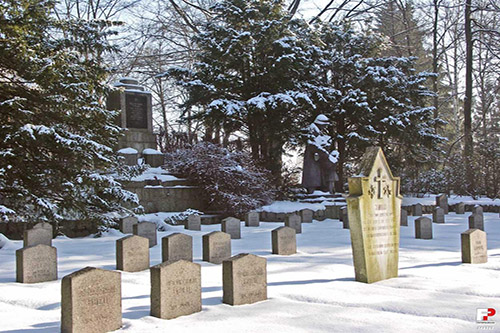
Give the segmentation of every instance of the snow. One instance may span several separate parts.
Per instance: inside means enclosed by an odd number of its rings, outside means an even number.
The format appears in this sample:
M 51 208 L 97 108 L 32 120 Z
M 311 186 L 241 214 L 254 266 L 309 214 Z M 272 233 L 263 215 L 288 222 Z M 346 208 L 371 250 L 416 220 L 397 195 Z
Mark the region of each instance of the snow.
M 132 273 L 122 272 L 123 331 L 132 332 L 343 332 L 459 332 L 471 332 L 481 328 L 476 322 L 476 308 L 494 308 L 500 311 L 500 230 L 498 213 L 485 213 L 485 229 L 488 233 L 488 263 L 475 265 L 461 264 L 460 233 L 467 229 L 467 215 L 449 213 L 444 224 L 433 224 L 434 240 L 414 239 L 414 217 L 409 216 L 409 226 L 401 228 L 399 277 L 371 284 L 355 282 L 349 232 L 335 219 L 303 225 L 303 233 L 297 236 L 298 254 L 290 256 L 271 255 L 271 231 L 283 223 L 262 222 L 259 228 L 245 228 L 242 222 L 242 239 L 232 241 L 232 254 L 251 253 L 267 258 L 268 300 L 251 305 L 233 306 L 222 304 L 222 266 L 202 262 L 202 235 L 220 229 L 219 225 L 202 225 L 202 231 L 184 230 L 182 226 L 170 226 L 163 232 L 158 232 L 158 239 L 175 232 L 181 232 L 193 236 L 194 262 L 201 264 L 203 308 L 201 312 L 171 320 L 162 320 L 150 316 L 150 271 Z M 58 281 L 33 284 L 20 284 L 15 282 L 15 250 L 22 247 L 22 241 L 9 241 L 12 245 L 0 250 L 0 330 L 12 332 L 59 332 L 61 278 L 88 265 L 109 270 L 115 268 L 115 241 L 123 236 L 119 231 L 112 231 L 99 238 L 90 237 L 75 239 L 59 237 L 52 242 L 58 251 Z M 161 245 L 151 248 L 151 266 L 161 263 Z M 138 217 L 142 220 L 161 221 L 171 213 L 159 213 Z M 293 211 L 300 209 L 302 204 L 285 204 Z M 495 330 L 500 325 L 498 315 L 493 320 Z
M 452 195 L 448 197 L 448 205 L 456 204 L 462 202 L 467 205 L 489 205 L 500 206 L 500 199 L 491 199 L 486 197 L 482 197 L 475 200 L 470 196 L 460 196 Z M 408 206 L 413 205 L 417 203 L 421 203 L 423 205 L 435 205 L 436 203 L 435 198 L 438 194 L 429 194 L 422 198 L 410 197 L 403 197 L 402 206 Z
M 144 155 L 163 155 L 163 153 L 155 149 L 147 148 L 148 149 L 144 149 L 142 153 Z
M 157 179 L 163 182 L 167 181 L 171 181 L 182 180 L 181 178 L 178 178 L 172 175 L 168 174 L 169 173 L 160 167 L 155 167 L 157 168 L 148 168 L 145 172 L 138 176 L 131 178 L 131 181 L 135 181 L 140 182 L 138 181 L 152 180 Z
M 138 154 L 138 151 L 136 149 L 129 147 L 125 148 L 123 148 L 119 150 L 118 149 L 118 153 L 123 154 Z

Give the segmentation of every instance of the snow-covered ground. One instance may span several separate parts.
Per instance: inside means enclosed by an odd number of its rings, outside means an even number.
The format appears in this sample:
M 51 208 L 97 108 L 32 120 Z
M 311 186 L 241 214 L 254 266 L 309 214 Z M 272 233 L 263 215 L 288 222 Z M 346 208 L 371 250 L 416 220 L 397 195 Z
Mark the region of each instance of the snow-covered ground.
M 201 262 L 201 238 L 203 234 L 219 229 L 220 225 L 202 226 L 202 231 L 185 231 L 181 226 L 169 226 L 167 232 L 158 232 L 158 239 L 174 232 L 184 232 L 193 236 L 195 262 L 202 264 L 202 286 L 203 310 L 199 313 L 170 320 L 162 320 L 149 316 L 150 292 L 149 271 L 122 274 L 123 331 L 136 332 L 285 332 L 470 332 L 485 328 L 476 323 L 476 308 L 494 308 L 500 313 L 500 219 L 497 213 L 485 213 L 485 229 L 488 234 L 488 263 L 476 265 L 461 264 L 460 233 L 466 230 L 468 213 L 460 216 L 450 212 L 444 225 L 434 224 L 434 240 L 418 240 L 414 238 L 414 217 L 409 217 L 409 226 L 401 228 L 400 262 L 399 277 L 371 284 L 355 282 L 349 232 L 335 219 L 303 225 L 303 233 L 297 236 L 298 254 L 290 256 L 271 255 L 271 230 L 283 224 L 263 222 L 259 228 L 246 228 L 242 222 L 242 239 L 232 241 L 233 255 L 240 253 L 252 253 L 266 258 L 268 263 L 268 300 L 251 305 L 233 306 L 222 304 L 222 266 Z M 22 241 L 12 241 L 0 251 L 0 332 L 58 332 L 60 323 L 60 290 L 62 277 L 86 266 L 92 266 L 107 269 L 115 269 L 115 241 L 124 235 L 114 230 L 101 238 L 88 238 L 73 239 L 59 237 L 52 242 L 58 250 L 59 281 L 34 284 L 15 283 L 15 250 L 22 247 Z M 161 245 L 151 248 L 151 266 L 161 262 Z M 500 331 L 500 314 L 491 319 L 498 322 L 491 328 Z

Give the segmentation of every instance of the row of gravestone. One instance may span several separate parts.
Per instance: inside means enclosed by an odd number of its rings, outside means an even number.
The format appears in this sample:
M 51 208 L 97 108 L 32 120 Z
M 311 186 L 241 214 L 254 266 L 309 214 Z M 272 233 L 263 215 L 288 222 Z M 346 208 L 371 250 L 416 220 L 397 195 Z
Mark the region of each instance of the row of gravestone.
M 484 218 L 481 206 L 475 206 L 471 214 L 468 218 L 469 225 L 469 229 L 479 229 L 484 231 Z M 443 208 L 439 207 L 435 207 L 435 208 L 432 214 L 432 222 L 436 223 L 445 224 L 445 212 Z M 400 218 L 400 226 L 408 226 L 408 215 L 406 210 L 402 208 Z M 421 216 L 423 214 L 417 215 L 419 211 L 417 209 L 417 214 L 414 214 L 414 216 Z
M 61 319 L 61 332 L 106 332 L 119 329 L 122 325 L 121 273 L 91 267 L 87 267 L 62 278 Z M 150 268 L 151 291 L 150 296 L 150 315 L 162 319 L 171 319 L 202 311 L 201 265 L 185 260 L 163 262 Z M 250 304 L 267 299 L 267 259 L 250 254 L 240 254 L 222 261 L 223 293 L 223 303 L 233 305 Z

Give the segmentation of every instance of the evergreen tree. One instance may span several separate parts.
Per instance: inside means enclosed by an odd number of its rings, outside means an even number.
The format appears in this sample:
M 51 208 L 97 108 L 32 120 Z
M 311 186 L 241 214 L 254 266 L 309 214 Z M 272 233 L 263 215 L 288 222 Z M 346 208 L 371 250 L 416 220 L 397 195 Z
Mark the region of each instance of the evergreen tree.
M 381 39 L 375 35 L 360 34 L 345 25 L 327 24 L 321 26 L 319 32 L 323 45 L 322 62 L 320 66 L 322 73 L 318 75 L 319 81 L 315 85 L 322 88 L 318 90 L 317 103 L 318 109 L 332 120 L 331 134 L 336 141 L 339 154 L 338 171 L 341 187 L 345 180 L 344 167 L 347 163 L 357 161 L 368 145 L 380 145 L 391 161 L 391 167 L 401 170 L 403 166 L 407 168 L 421 164 L 429 153 L 442 139 L 435 133 L 434 125 L 441 120 L 433 118 L 433 107 L 427 107 L 428 99 L 434 95 L 423 85 L 430 74 L 417 72 L 414 67 L 414 58 L 402 57 L 380 57 Z
M 310 99 L 311 90 L 310 83 L 314 81 L 314 61 L 317 56 L 317 49 L 311 43 L 311 34 L 305 22 L 291 19 L 283 7 L 283 1 L 239 0 L 224 0 L 212 9 L 216 15 L 195 38 L 199 49 L 198 60 L 193 71 L 177 68 L 171 70 L 167 73 L 180 79 L 179 83 L 185 87 L 189 93 L 189 99 L 185 107 L 198 106 L 198 117 L 204 119 L 207 126 L 219 127 L 224 129 L 226 136 L 236 131 L 241 131 L 247 135 L 253 158 L 261 162 L 277 179 L 281 175 L 281 159 L 284 145 L 295 137 L 303 127 L 307 116 L 314 107 Z
M 104 171 L 115 165 L 116 159 L 111 147 L 115 146 L 120 130 L 112 123 L 116 114 L 105 109 L 103 102 L 107 89 L 103 82 L 108 73 L 99 56 L 110 49 L 106 39 L 109 23 L 96 21 L 86 21 L 58 20 L 51 16 L 55 3 L 49 0 L 0 0 L 0 212 L 4 219 L 8 213 L 15 214 L 18 220 L 40 220 L 59 221 L 63 219 L 86 219 L 97 220 L 102 224 L 107 222 L 106 212 L 124 209 L 123 203 L 137 204 L 137 196 L 121 189 L 120 184 L 98 170 Z

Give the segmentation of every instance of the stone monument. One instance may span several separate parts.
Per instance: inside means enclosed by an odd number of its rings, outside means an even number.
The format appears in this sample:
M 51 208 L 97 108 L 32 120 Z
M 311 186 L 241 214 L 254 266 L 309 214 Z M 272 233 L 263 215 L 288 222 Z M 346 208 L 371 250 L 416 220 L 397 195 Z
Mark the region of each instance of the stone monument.
M 441 207 L 435 207 L 434 211 L 433 212 L 433 222 L 436 223 L 445 223 L 445 210 Z
M 22 248 L 16 251 L 16 282 L 25 283 L 34 283 L 57 280 L 57 249 L 54 247 L 42 244 L 38 244 L 38 245 Z
M 302 231 L 301 217 L 298 215 L 294 213 L 295 214 L 287 215 L 284 223 L 286 227 L 294 228 L 293 229 L 295 230 L 296 234 L 303 232 Z
M 222 261 L 231 257 L 231 236 L 224 232 L 215 231 L 208 234 L 202 236 L 202 240 L 203 250 L 203 260 L 211 263 L 218 264 L 222 263 Z
M 475 213 L 474 213 L 469 216 L 468 221 L 469 225 L 469 229 L 479 229 L 483 231 L 484 231 L 484 219 L 483 214 Z
M 201 265 L 183 260 L 170 261 L 151 267 L 151 316 L 163 319 L 171 319 L 201 311 L 202 307 L 201 286 Z
M 456 205 L 456 214 L 465 214 L 465 204 L 462 202 L 461 202 Z
M 136 272 L 148 269 L 150 265 L 149 240 L 147 238 L 135 235 L 130 235 L 116 240 L 116 269 L 128 272 Z
M 166 236 L 162 238 L 162 262 L 180 260 L 193 261 L 193 241 L 191 236 L 185 234 L 179 233 L 173 233 L 173 234 Z
M 449 210 L 448 199 L 447 195 L 443 193 L 437 196 L 436 197 L 436 205 L 437 207 L 441 207 L 443 210 L 444 214 L 448 214 Z
M 52 246 L 52 238 L 53 234 L 52 229 L 50 230 L 43 228 L 34 228 L 25 231 L 23 241 L 23 247 L 27 247 L 42 244 Z
M 107 103 L 108 109 L 121 111 L 116 121 L 117 125 L 126 129 L 123 137 L 119 139 L 118 149 L 128 148 L 132 148 L 137 150 L 139 154 L 143 154 L 144 149 L 156 149 L 156 137 L 153 133 L 152 102 L 152 97 L 151 92 L 145 90 L 143 86 L 139 85 L 138 81 L 132 78 L 121 78 L 114 86 L 119 89 L 111 92 L 108 98 Z
M 402 197 L 399 192 L 399 178 L 393 176 L 381 148 L 377 147 L 369 147 L 362 158 L 360 171 L 357 176 L 348 178 L 349 194 L 347 198 L 348 210 L 348 216 L 356 280 L 361 282 L 370 283 L 398 276 L 398 265 L 400 221 L 400 213 Z
M 408 217 L 407 210 L 402 208 L 401 210 L 400 221 L 400 226 L 408 226 Z
M 156 224 L 152 222 L 140 222 L 140 223 L 133 225 L 133 234 L 136 235 L 149 239 L 149 247 L 152 247 L 157 245 L 157 235 Z
M 193 215 L 189 215 L 185 222 L 185 229 L 190 230 L 201 231 L 201 216 L 197 214 L 191 214 Z
M 223 219 L 221 223 L 221 231 L 227 233 L 231 236 L 231 239 L 240 239 L 241 237 L 241 224 L 239 219 L 232 217 L 228 217 L 224 219 Z
M 326 192 L 334 193 L 334 183 L 339 180 L 336 171 L 336 164 L 338 160 L 338 151 L 333 149 L 332 139 L 328 132 L 329 119 L 325 115 L 319 114 L 309 128 L 308 138 L 304 158 L 302 180 L 302 185 L 306 188 L 309 193 L 313 193 L 317 189 Z
M 134 216 L 126 216 L 128 217 L 121 218 L 119 221 L 119 229 L 122 233 L 127 234 L 132 234 L 133 232 L 133 225 L 135 225 L 139 223 L 138 220 L 138 218 Z
M 283 255 L 291 255 L 296 253 L 296 233 L 294 228 L 283 226 L 276 229 L 272 230 L 271 237 L 272 235 L 272 254 Z
M 302 209 L 300 212 L 301 218 L 303 223 L 312 223 L 314 214 L 313 210 L 309 209 L 305 208 L 307 209 Z
M 267 263 L 265 258 L 260 257 L 250 254 L 240 254 L 223 261 L 223 303 L 231 305 L 236 305 L 249 304 L 265 300 L 267 299 Z
M 462 261 L 464 263 L 476 264 L 483 263 L 487 263 L 487 239 L 486 234 L 484 231 L 477 229 L 470 229 L 461 234 Z
M 79 332 L 83 333 L 88 332 L 107 332 L 116 330 L 120 328 L 122 324 L 121 281 L 121 273 L 113 271 L 104 270 L 92 267 L 87 267 L 66 276 L 62 279 L 61 320 L 61 332 Z
M 415 220 L 415 238 L 420 239 L 431 239 L 433 238 L 432 227 L 432 223 L 430 219 L 426 217 L 420 217 Z
M 245 226 L 248 227 L 259 227 L 260 223 L 259 214 L 259 212 L 251 211 L 253 212 L 250 212 L 245 215 Z

